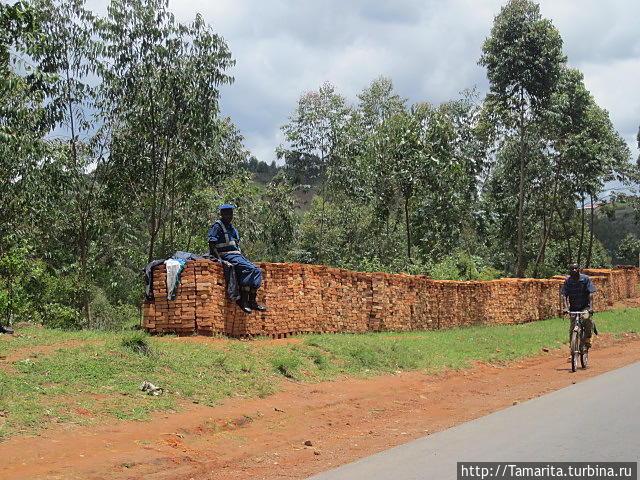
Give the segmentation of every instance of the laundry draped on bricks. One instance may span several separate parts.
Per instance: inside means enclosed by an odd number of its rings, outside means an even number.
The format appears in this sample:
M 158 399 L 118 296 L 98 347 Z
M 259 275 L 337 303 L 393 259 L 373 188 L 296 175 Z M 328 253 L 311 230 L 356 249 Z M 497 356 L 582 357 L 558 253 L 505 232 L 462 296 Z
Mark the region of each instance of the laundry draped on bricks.
M 559 289 L 565 277 L 559 276 L 552 279 L 506 279 L 466 282 L 433 280 L 426 276 L 378 273 L 363 273 L 322 266 L 291 263 L 282 264 L 266 263 L 257 264 L 263 271 L 263 287 L 259 292 L 258 301 L 269 305 L 269 311 L 246 314 L 227 298 L 223 270 L 219 263 L 205 259 L 189 262 L 185 265 L 175 299 L 167 300 L 166 282 L 155 281 L 153 287 L 155 299 L 144 303 L 143 328 L 152 333 L 163 333 L 211 335 L 220 334 L 235 337 L 267 336 L 278 338 L 300 333 L 362 333 L 366 332 L 447 329 L 461 326 L 514 324 L 551 318 L 560 315 Z M 637 286 L 640 281 L 640 273 L 637 268 L 623 266 L 613 270 L 595 269 L 584 270 L 592 279 L 598 291 L 595 296 L 595 309 L 600 310 L 620 299 L 638 296 Z M 155 266 L 154 278 L 164 278 L 165 265 Z

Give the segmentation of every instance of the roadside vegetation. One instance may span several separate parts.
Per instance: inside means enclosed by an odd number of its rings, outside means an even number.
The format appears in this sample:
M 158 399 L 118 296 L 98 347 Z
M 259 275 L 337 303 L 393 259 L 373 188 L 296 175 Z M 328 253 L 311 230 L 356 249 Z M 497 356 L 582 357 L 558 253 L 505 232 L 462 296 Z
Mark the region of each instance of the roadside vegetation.
M 487 70 L 487 92 L 466 90 L 459 96 L 436 102 L 427 95 L 409 101 L 394 87 L 394 79 L 376 75 L 354 98 L 342 94 L 353 86 L 320 83 L 315 90 L 296 92 L 288 115 L 279 119 L 283 143 L 264 159 L 247 150 L 241 129 L 219 109 L 221 100 L 233 86 L 236 58 L 222 36 L 201 15 L 181 24 L 166 0 L 108 0 L 106 9 L 94 12 L 85 0 L 11 0 L 0 5 L 0 319 L 3 325 L 27 321 L 51 327 L 119 330 L 137 316 L 143 296 L 141 269 L 152 260 L 169 257 L 178 250 L 202 254 L 208 250 L 206 234 L 219 203 L 236 203 L 243 250 L 253 261 L 311 263 L 368 272 L 427 274 L 437 279 L 484 280 L 507 276 L 547 277 L 564 272 L 568 263 L 577 262 L 586 267 L 610 267 L 615 260 L 635 263 L 640 247 L 634 213 L 640 211 L 638 197 L 626 196 L 624 217 L 607 224 L 590 205 L 603 202 L 601 191 L 611 179 L 637 186 L 639 174 L 628 146 L 564 52 L 561 33 L 532 0 L 508 0 L 496 15 L 477 60 Z M 419 54 L 414 60 L 417 71 L 422 65 Z
M 346 376 L 363 377 L 411 370 L 434 374 L 449 369 L 469 368 L 475 361 L 503 363 L 542 353 L 542 349 L 564 348 L 567 329 L 566 319 L 555 319 L 520 325 L 461 328 L 444 331 L 392 332 L 362 334 L 333 334 L 300 336 L 300 341 L 289 343 L 255 340 L 214 339 L 211 343 L 173 337 L 151 337 L 141 332 L 65 331 L 27 326 L 19 327 L 16 336 L 0 336 L 0 405 L 0 439 L 19 434 L 32 434 L 57 424 L 90 425 L 114 420 L 148 420 L 153 411 L 179 411 L 192 403 L 214 405 L 231 396 L 250 398 L 265 397 L 277 391 L 284 381 L 319 382 Z M 640 310 L 620 309 L 597 314 L 596 319 L 600 332 L 616 336 L 640 332 Z M 138 389 L 144 380 L 164 389 L 163 395 L 151 396 Z

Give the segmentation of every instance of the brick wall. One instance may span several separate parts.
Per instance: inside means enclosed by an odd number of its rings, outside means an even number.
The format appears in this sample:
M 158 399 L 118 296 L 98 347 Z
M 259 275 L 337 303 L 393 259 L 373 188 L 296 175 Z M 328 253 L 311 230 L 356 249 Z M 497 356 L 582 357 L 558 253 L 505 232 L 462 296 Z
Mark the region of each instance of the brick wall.
M 548 279 L 503 279 L 485 282 L 437 281 L 424 276 L 377 273 L 369 274 L 321 266 L 290 263 L 285 264 L 259 263 L 263 271 L 263 284 L 257 299 L 268 307 L 268 312 L 245 314 L 226 297 L 223 269 L 218 263 L 206 259 L 186 263 L 175 300 L 167 300 L 165 266 L 161 265 L 154 269 L 154 301 L 145 301 L 143 327 L 149 332 L 205 335 L 222 334 L 234 337 L 259 336 L 281 337 L 293 334 L 313 332 L 334 333 L 338 332 L 357 333 L 372 331 L 399 331 L 450 328 L 460 326 L 520 323 L 559 316 L 560 311 L 559 290 L 563 277 Z M 595 299 L 595 310 L 601 310 L 618 299 L 638 296 L 637 285 L 640 281 L 640 271 L 634 267 L 618 267 L 614 270 L 587 270 L 598 290 Z

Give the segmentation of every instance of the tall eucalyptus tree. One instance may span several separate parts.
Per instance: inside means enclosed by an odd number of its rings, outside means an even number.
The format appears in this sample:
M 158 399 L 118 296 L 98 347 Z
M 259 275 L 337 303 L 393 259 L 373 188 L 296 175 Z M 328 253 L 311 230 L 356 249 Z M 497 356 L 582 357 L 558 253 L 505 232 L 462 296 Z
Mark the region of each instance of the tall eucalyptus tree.
M 510 0 L 495 18 L 491 33 L 484 43 L 479 63 L 487 68 L 490 89 L 485 101 L 487 106 L 494 111 L 504 138 L 510 145 L 509 150 L 515 155 L 514 164 L 518 186 L 516 200 L 515 276 L 523 277 L 525 267 L 524 256 L 525 210 L 526 188 L 529 176 L 528 164 L 532 162 L 531 135 L 535 135 L 535 126 L 544 113 L 561 74 L 561 69 L 566 60 L 562 50 L 562 40 L 558 32 L 549 20 L 542 18 L 538 5 L 530 0 Z
M 237 137 L 230 123 L 219 118 L 219 87 L 234 80 L 225 72 L 235 64 L 225 41 L 199 15 L 189 24 L 177 23 L 167 8 L 168 0 L 111 0 L 106 17 L 98 23 L 98 32 L 102 43 L 100 74 L 102 78 L 100 110 L 104 121 L 103 131 L 109 136 L 109 165 L 118 175 L 110 177 L 109 189 L 126 199 L 124 209 L 139 208 L 146 225 L 145 241 L 148 261 L 157 254 L 166 255 L 175 248 L 176 228 L 181 206 L 197 188 L 215 185 L 243 153 L 241 145 L 228 139 Z M 234 153 L 229 155 L 229 144 Z
M 297 159 L 305 159 L 312 162 L 317 162 L 315 167 L 319 170 L 320 184 L 320 193 L 322 205 L 320 217 L 320 229 L 324 229 L 324 209 L 327 195 L 326 186 L 326 176 L 327 168 L 337 157 L 337 151 L 341 142 L 341 135 L 352 112 L 347 106 L 345 98 L 335 91 L 335 87 L 329 83 L 323 83 L 318 90 L 304 93 L 298 101 L 297 107 L 289 118 L 289 122 L 281 127 L 288 145 L 279 148 L 278 155 L 285 158 L 291 156 Z M 324 250 L 320 247 L 318 261 L 322 263 L 327 260 L 324 257 Z
M 0 206 L 0 253 L 17 244 L 23 244 L 33 237 L 33 226 L 28 217 L 30 203 L 36 193 L 37 178 L 36 169 L 46 149 L 44 138 L 49 126 L 44 106 L 45 96 L 43 89 L 52 79 L 51 75 L 43 71 L 29 59 L 35 41 L 41 37 L 34 9 L 25 1 L 12 4 L 0 4 Z
M 108 158 L 95 133 L 94 111 L 95 105 L 97 58 L 97 46 L 94 39 L 94 15 L 85 8 L 84 0 L 32 0 L 42 32 L 33 55 L 43 70 L 56 74 L 55 79 L 46 86 L 47 111 L 53 135 L 49 142 L 50 152 L 46 161 L 49 165 L 42 173 L 46 191 L 35 204 L 41 209 L 40 217 L 47 225 L 40 236 L 58 264 L 77 266 L 77 278 L 80 291 L 80 301 L 87 327 L 92 325 L 91 307 L 93 278 L 91 274 L 92 258 L 102 223 L 99 219 L 98 198 L 103 180 L 98 175 L 106 171 L 101 164 Z

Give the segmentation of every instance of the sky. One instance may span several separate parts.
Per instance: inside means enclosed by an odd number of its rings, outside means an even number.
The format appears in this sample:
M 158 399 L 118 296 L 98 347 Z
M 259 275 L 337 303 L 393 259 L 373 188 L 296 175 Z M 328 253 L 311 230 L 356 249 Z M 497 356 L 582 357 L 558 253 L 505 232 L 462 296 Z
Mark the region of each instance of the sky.
M 235 77 L 234 83 L 221 89 L 222 115 L 230 116 L 245 138 L 245 145 L 258 159 L 269 163 L 276 159 L 275 150 L 284 140 L 280 129 L 294 110 L 301 95 L 328 81 L 354 105 L 360 92 L 379 76 L 391 78 L 399 94 L 413 103 L 427 101 L 436 104 L 459 97 L 461 91 L 476 87 L 483 97 L 488 88 L 485 69 L 477 64 L 483 42 L 489 34 L 495 17 L 507 0 L 169 0 L 169 8 L 180 22 L 190 22 L 198 12 L 227 43 L 237 63 L 228 73 Z M 579 69 L 584 75 L 584 82 L 599 105 L 609 111 L 612 122 L 631 148 L 634 160 L 638 157 L 637 136 L 640 120 L 640 0 L 539 0 L 541 15 L 551 20 L 562 36 L 569 66 Z M 88 6 L 104 7 L 106 0 L 90 0 Z

